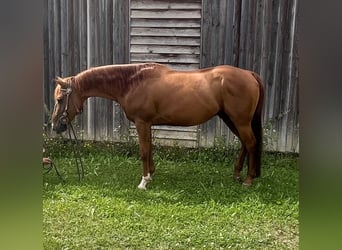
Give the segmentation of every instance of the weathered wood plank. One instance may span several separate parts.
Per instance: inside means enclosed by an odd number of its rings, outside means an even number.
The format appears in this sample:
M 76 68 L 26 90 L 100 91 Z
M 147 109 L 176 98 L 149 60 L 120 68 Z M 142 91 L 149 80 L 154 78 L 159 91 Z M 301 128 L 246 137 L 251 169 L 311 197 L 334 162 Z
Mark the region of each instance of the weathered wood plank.
M 163 19 L 171 19 L 169 18 L 176 19 L 196 19 L 194 18 L 200 19 L 201 17 L 201 11 L 199 10 L 194 10 L 190 12 L 185 10 L 131 10 L 131 16 L 132 18 L 136 18 Z
M 255 16 L 256 12 L 256 1 L 248 1 L 248 6 L 247 31 L 246 48 L 246 52 L 245 56 L 246 58 L 246 63 L 245 68 L 248 69 L 253 70 L 253 60 L 254 48 L 254 44 L 256 41 L 254 35 L 256 31 L 254 27 L 254 25 L 256 22 Z
M 107 35 L 112 36 L 113 40 L 113 64 L 124 64 L 130 62 L 130 54 L 129 50 L 130 44 L 129 36 L 130 29 L 129 25 L 130 17 L 129 19 L 130 12 L 129 5 L 129 1 L 117 1 L 117 0 L 113 2 L 113 31 Z M 115 140 L 127 140 L 129 132 L 129 122 L 120 106 L 114 103 L 113 110 L 113 117 L 114 121 L 112 131 L 113 129 L 113 136 Z
M 170 54 L 139 54 L 131 53 L 131 62 L 139 62 L 143 61 L 148 62 L 171 63 L 198 63 L 199 61 L 199 55 L 190 55 Z
M 251 66 L 254 72 L 260 72 L 261 64 L 262 56 L 261 58 L 262 50 L 262 34 L 263 30 L 262 21 L 262 16 L 264 7 L 263 4 L 264 0 L 257 0 L 255 5 L 255 20 L 252 28 L 254 29 L 254 38 L 251 46 L 253 46 L 252 64 Z
M 112 1 L 102 0 L 97 3 L 98 6 L 95 19 L 97 36 L 95 43 L 97 44 L 96 49 L 96 65 L 101 65 L 112 64 L 112 56 L 111 51 L 112 43 L 112 39 L 108 39 L 107 35 L 112 29 L 110 28 L 112 21 L 112 7 L 110 3 Z M 95 98 L 95 111 L 94 115 L 95 125 L 95 140 L 107 140 L 112 139 L 112 129 L 108 129 L 113 126 L 113 114 L 112 107 L 113 109 L 112 101 L 102 98 Z
M 180 46 L 174 45 L 175 46 L 166 45 L 136 45 L 132 44 L 130 49 L 131 53 L 145 53 L 168 54 L 194 54 L 198 55 L 200 54 L 199 47 L 197 46 Z
M 232 57 L 232 65 L 237 66 L 239 65 L 240 55 L 239 51 L 240 47 L 240 32 L 241 16 L 241 12 L 242 0 L 235 0 L 234 3 L 234 11 L 233 16 L 234 14 L 233 21 L 233 29 L 232 40 L 233 38 L 232 45 L 232 50 L 233 50 L 231 55 Z
M 200 37 L 200 29 L 192 28 L 131 28 L 131 36 L 163 36 L 182 37 Z
M 200 39 L 189 38 L 185 37 L 137 37 L 133 36 L 132 38 L 131 36 L 131 44 L 140 45 L 144 44 L 147 45 L 166 45 L 164 44 L 173 45 L 181 45 L 196 46 L 200 46 Z
M 197 126 L 178 126 L 160 125 L 153 125 L 152 128 L 153 130 L 162 131 L 176 131 L 188 133 L 193 133 L 197 132 Z M 132 124 L 131 122 L 130 129 L 136 129 L 136 127 L 133 122 Z
M 137 18 L 131 18 L 130 25 L 132 28 L 139 27 L 148 27 L 155 28 L 153 27 L 162 28 L 200 28 L 200 22 L 196 19 L 178 19 L 176 20 L 172 18 L 168 19 L 145 19 L 141 18 L 135 19 Z
M 53 3 L 54 21 L 53 26 L 54 24 L 55 29 L 52 30 L 54 41 L 54 58 L 52 59 L 54 66 L 54 70 L 53 68 L 54 76 L 51 78 L 53 79 L 57 76 L 62 76 L 61 71 L 62 73 L 61 64 L 61 57 L 62 59 L 61 46 L 62 33 L 61 24 L 61 1 L 57 1 Z
M 44 3 L 43 7 L 45 11 L 43 13 L 43 34 L 44 56 L 44 72 L 43 79 L 44 83 L 46 83 L 50 82 L 50 78 L 52 71 L 50 62 L 51 58 L 51 50 L 49 44 L 50 46 L 51 36 L 50 32 L 52 17 L 51 11 L 52 13 L 51 3 L 48 1 L 44 1 Z M 43 113 L 43 123 L 44 125 L 49 123 L 49 108 L 53 106 L 53 100 L 50 98 L 52 94 L 51 92 L 52 88 L 51 84 L 48 85 L 44 84 L 43 89 L 44 110 Z
M 152 126 L 152 136 L 154 143 L 160 143 L 166 145 L 172 146 L 177 145 L 191 147 L 196 147 L 198 143 L 197 140 L 197 126 L 186 127 L 174 126 Z M 134 124 L 130 128 L 130 138 L 136 140 L 137 140 L 137 134 Z
M 178 63 L 167 64 L 169 63 L 161 63 L 165 65 L 166 65 L 175 70 L 187 71 L 188 70 L 195 70 L 200 68 L 200 67 L 199 63 L 192 63 L 194 64 L 188 63 L 186 64 L 182 63 L 176 64 Z
M 151 9 L 172 9 L 170 10 L 179 9 L 183 10 L 186 9 L 201 9 L 201 1 L 199 0 L 193 1 L 195 0 L 174 0 L 170 1 L 156 0 L 131 0 L 131 9 L 144 9 L 142 10 Z
M 129 63 L 129 33 L 130 29 L 129 24 L 129 1 L 114 1 L 113 8 L 113 33 L 108 34 L 113 37 L 113 63 L 121 64 L 124 63 Z
M 44 74 L 45 72 L 44 79 L 44 101 L 46 106 L 48 110 L 52 110 L 54 104 L 52 99 L 54 86 L 53 81 L 52 81 L 54 77 L 55 73 L 55 60 L 52 59 L 55 58 L 55 42 L 54 44 L 55 39 L 54 32 L 55 28 L 54 24 L 55 18 L 55 13 L 54 4 L 50 1 L 46 1 L 46 5 L 43 7 L 47 8 L 45 11 L 46 15 L 44 21 L 45 26 L 44 33 L 44 57 Z M 48 117 L 46 117 L 46 121 L 48 121 Z
M 262 34 L 262 41 L 260 69 L 260 75 L 263 80 L 265 85 L 267 86 L 269 81 L 269 76 L 270 72 L 268 68 L 270 62 L 271 48 L 271 32 L 270 32 L 272 25 L 271 27 L 272 17 L 272 6 L 270 2 L 269 1 L 265 1 L 265 3 L 263 7 L 263 19 L 261 24 L 263 29 Z M 264 107 L 264 112 L 263 116 L 264 120 L 266 120 L 267 112 L 266 110 L 267 108 L 266 104 Z M 265 92 L 266 92 L 265 96 L 267 97 L 268 88 L 267 87 Z
M 97 33 L 96 30 L 96 25 L 95 21 L 96 17 L 95 12 L 96 14 L 96 2 L 93 0 L 87 0 L 87 21 L 88 19 L 87 26 L 87 69 L 96 65 L 95 61 L 96 57 L 95 55 L 96 49 L 95 42 Z M 86 138 L 91 140 L 95 140 L 95 121 L 94 117 L 95 113 L 95 98 L 90 98 L 87 100 L 86 109 L 87 117 L 85 130 Z
M 79 70 L 82 71 L 86 69 L 87 69 L 87 54 L 88 50 L 87 45 L 88 44 L 87 39 L 88 36 L 87 31 L 87 1 L 78 1 L 79 15 L 78 14 L 79 31 L 78 29 L 79 44 L 74 46 L 79 46 Z M 83 139 L 85 135 L 83 131 L 85 131 L 87 127 L 88 114 L 87 114 L 86 110 L 82 115 L 77 117 L 77 124 L 79 125 L 79 129 L 81 132 Z

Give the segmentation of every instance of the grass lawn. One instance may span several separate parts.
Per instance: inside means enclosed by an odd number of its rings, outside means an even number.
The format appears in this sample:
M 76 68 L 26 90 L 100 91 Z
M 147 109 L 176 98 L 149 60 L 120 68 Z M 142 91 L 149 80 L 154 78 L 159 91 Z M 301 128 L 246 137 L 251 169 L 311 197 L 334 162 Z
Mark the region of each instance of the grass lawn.
M 48 153 L 52 157 L 65 181 L 61 182 L 53 170 L 43 177 L 43 229 L 44 249 L 298 249 L 299 241 L 299 179 L 298 156 L 269 153 L 264 153 L 263 160 L 262 177 L 257 179 L 253 186 L 246 188 L 232 179 L 233 165 L 237 156 L 235 151 L 222 148 L 206 149 L 194 149 L 154 147 L 156 171 L 152 182 L 147 185 L 148 191 L 142 191 L 136 188 L 141 179 L 142 168 L 138 155 L 137 145 L 127 144 L 116 145 L 103 143 L 93 143 L 85 142 L 81 145 L 85 168 L 85 178 L 79 183 L 74 158 L 69 144 L 58 141 L 50 141 L 47 147 Z

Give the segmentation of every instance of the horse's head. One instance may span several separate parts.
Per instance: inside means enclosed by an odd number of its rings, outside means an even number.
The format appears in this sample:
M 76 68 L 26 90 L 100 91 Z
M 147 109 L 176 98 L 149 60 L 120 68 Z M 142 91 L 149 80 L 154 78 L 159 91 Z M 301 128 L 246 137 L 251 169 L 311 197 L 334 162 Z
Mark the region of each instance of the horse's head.
M 74 77 L 62 78 L 58 77 L 55 81 L 57 83 L 54 94 L 54 99 L 55 103 L 53 112 L 52 117 L 52 126 L 53 130 L 57 132 L 58 134 L 62 132 L 66 131 L 68 124 L 73 120 L 76 115 L 82 111 L 82 104 L 80 96 L 73 85 Z

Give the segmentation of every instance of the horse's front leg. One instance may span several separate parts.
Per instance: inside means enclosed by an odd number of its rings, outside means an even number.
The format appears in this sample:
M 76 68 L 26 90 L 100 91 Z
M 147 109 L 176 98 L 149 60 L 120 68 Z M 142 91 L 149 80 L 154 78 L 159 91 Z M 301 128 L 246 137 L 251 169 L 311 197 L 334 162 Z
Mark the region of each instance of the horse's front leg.
M 151 175 L 154 171 L 154 167 L 152 158 L 152 154 L 151 129 L 151 124 L 141 121 L 136 121 L 135 123 L 138 135 L 139 141 L 140 156 L 142 161 L 143 167 L 143 174 L 142 179 L 138 187 L 140 189 L 146 190 L 146 184 L 152 180 Z

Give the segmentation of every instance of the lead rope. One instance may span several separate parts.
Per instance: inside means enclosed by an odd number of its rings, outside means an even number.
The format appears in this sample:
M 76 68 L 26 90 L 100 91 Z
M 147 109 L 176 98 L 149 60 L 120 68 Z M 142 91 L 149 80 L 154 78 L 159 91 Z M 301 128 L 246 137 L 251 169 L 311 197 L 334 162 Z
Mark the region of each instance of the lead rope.
M 73 152 L 76 164 L 78 176 L 78 180 L 81 181 L 81 175 L 83 179 L 84 177 L 84 169 L 81 155 L 80 153 L 78 140 L 74 129 L 70 121 L 66 120 L 68 121 L 68 130 L 69 138 L 71 142 L 73 145 Z M 67 91 L 66 90 L 67 95 L 67 99 L 66 101 L 67 103 L 63 114 L 67 119 L 67 114 L 69 102 L 69 97 L 72 91 L 71 84 L 69 81 Z M 72 137 L 71 132 L 72 132 L 74 139 L 74 141 Z M 80 166 L 81 168 L 81 174 L 80 171 Z
M 78 180 L 81 181 L 81 175 L 83 179 L 84 177 L 84 170 L 82 158 L 80 152 L 79 143 L 74 129 L 71 123 L 69 122 L 68 130 L 69 138 L 72 143 L 73 147 L 73 152 L 76 164 L 78 175 Z M 71 132 L 72 132 L 74 139 L 74 141 L 72 137 Z M 80 171 L 80 167 L 81 169 L 81 174 Z
M 50 173 L 49 172 L 53 169 L 54 169 L 57 175 L 60 179 L 62 182 L 66 182 L 64 180 L 58 171 L 56 166 L 51 160 L 51 163 L 46 165 L 46 167 L 43 163 L 43 167 L 45 171 L 46 170 L 44 174 Z

